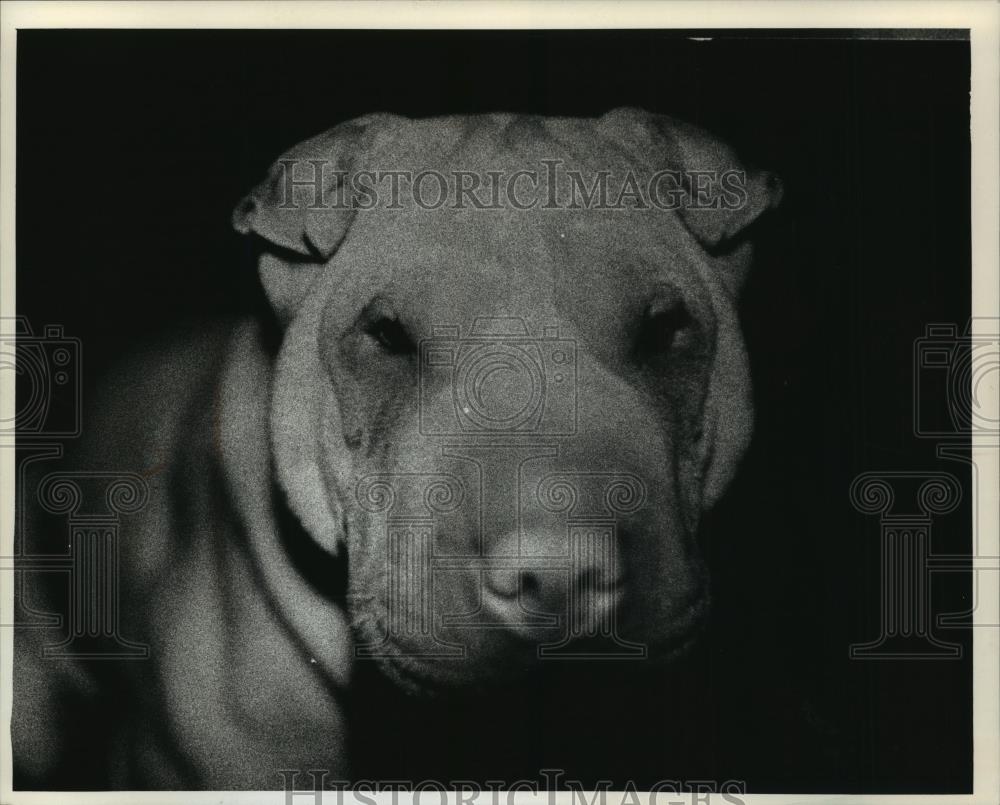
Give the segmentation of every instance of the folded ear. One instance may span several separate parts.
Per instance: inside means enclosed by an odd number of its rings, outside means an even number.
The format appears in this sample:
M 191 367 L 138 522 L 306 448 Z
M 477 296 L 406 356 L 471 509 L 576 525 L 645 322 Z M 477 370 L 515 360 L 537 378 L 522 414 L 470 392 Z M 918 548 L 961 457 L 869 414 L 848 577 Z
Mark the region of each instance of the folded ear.
M 763 214 L 780 203 L 783 193 L 781 181 L 775 174 L 746 167 L 729 146 L 703 130 L 668 117 L 656 116 L 652 126 L 661 139 L 664 157 L 682 173 L 685 195 L 678 212 L 683 224 L 708 254 L 703 276 L 713 293 L 718 332 L 704 415 L 705 461 L 703 473 L 702 505 L 707 510 L 717 502 L 731 482 L 752 438 L 754 415 L 749 364 L 734 301 L 746 279 L 752 258 L 752 245 L 745 237 L 747 228 Z
M 625 108 L 611 111 L 600 120 L 605 132 L 627 148 L 651 170 L 666 170 L 679 173 L 682 193 L 677 209 L 681 221 L 702 247 L 711 255 L 718 258 L 722 281 L 733 295 L 741 288 L 749 265 L 750 249 L 741 241 L 746 229 L 767 210 L 778 206 L 783 194 L 783 186 L 777 174 L 746 167 L 727 144 L 705 130 L 667 116 L 650 114 L 642 110 Z
M 772 173 L 747 168 L 728 145 L 704 130 L 672 118 L 635 109 L 617 109 L 600 118 L 601 133 L 629 153 L 634 161 L 650 172 L 665 171 L 679 174 L 681 194 L 676 207 L 680 220 L 706 255 L 699 268 L 712 296 L 717 323 L 717 338 L 703 415 L 703 434 L 698 448 L 701 473 L 702 506 L 706 509 L 714 505 L 728 486 L 748 446 L 753 431 L 753 404 L 749 364 L 735 308 L 735 299 L 744 282 L 753 251 L 746 234 L 748 227 L 769 209 L 778 205 L 782 196 L 782 182 Z
M 370 146 L 370 141 L 379 124 L 399 119 L 391 115 L 369 115 L 337 126 L 290 149 L 272 165 L 266 177 L 237 204 L 231 222 L 238 233 L 259 237 L 266 246 L 259 267 L 262 284 L 280 319 L 285 323 L 290 320 L 318 274 L 321 266 L 332 256 L 344 237 L 355 215 L 350 176 L 361 153 Z
M 699 242 L 710 252 L 725 251 L 740 234 L 766 211 L 779 205 L 783 195 L 783 186 L 779 177 L 773 173 L 744 166 L 731 148 L 701 129 L 661 116 L 656 124 L 673 151 L 682 173 L 687 199 L 678 210 L 682 220 Z M 696 187 L 700 177 L 707 177 L 707 186 Z

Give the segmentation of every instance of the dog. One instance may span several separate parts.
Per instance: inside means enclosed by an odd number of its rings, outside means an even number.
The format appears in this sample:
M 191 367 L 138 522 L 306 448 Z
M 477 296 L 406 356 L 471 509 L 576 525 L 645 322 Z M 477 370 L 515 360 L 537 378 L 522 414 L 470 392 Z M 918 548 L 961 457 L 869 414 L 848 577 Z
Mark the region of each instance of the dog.
M 735 307 L 752 258 L 751 225 L 780 200 L 781 184 L 773 174 L 746 168 L 720 139 L 680 121 L 634 109 L 618 109 L 593 120 L 498 114 L 413 120 L 381 113 L 346 122 L 291 149 L 236 208 L 232 222 L 259 256 L 259 275 L 280 335 L 255 318 L 173 340 L 166 348 L 138 356 L 111 378 L 86 432 L 85 468 L 134 471 L 148 483 L 149 502 L 129 520 L 120 547 L 121 633 L 149 645 L 146 663 L 40 662 L 37 632 L 19 634 L 15 661 L 14 744 L 19 786 L 72 788 L 251 789 L 282 787 L 277 769 L 323 769 L 346 781 L 356 766 L 347 716 L 358 666 L 367 663 L 407 695 L 446 698 L 454 692 L 518 684 L 547 660 L 616 657 L 666 665 L 689 648 L 706 614 L 709 586 L 697 528 L 734 476 L 752 433 L 751 381 Z M 409 180 L 410 190 L 377 204 L 373 179 L 380 171 Z

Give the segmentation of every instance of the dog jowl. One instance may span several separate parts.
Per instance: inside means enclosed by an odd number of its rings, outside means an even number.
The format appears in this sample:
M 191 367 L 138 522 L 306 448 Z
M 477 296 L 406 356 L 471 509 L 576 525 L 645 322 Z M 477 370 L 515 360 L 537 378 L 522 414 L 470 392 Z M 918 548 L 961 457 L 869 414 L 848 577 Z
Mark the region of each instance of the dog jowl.
M 148 484 L 148 503 L 122 527 L 119 582 L 122 630 L 150 648 L 145 663 L 40 662 L 42 632 L 17 633 L 12 733 L 20 787 L 268 788 L 282 785 L 279 769 L 324 769 L 345 780 L 361 765 L 345 711 L 356 708 L 362 666 L 409 701 L 455 700 L 473 691 L 516 688 L 541 670 L 613 659 L 647 668 L 664 666 L 690 646 L 707 611 L 708 581 L 698 539 L 699 521 L 730 483 L 752 433 L 751 378 L 734 308 L 751 259 L 751 226 L 781 195 L 774 176 L 746 167 L 715 137 L 669 118 L 624 108 L 592 120 L 493 115 L 414 120 L 379 114 L 347 122 L 290 150 L 236 208 L 233 223 L 253 247 L 274 317 L 179 339 L 121 369 L 87 423 L 85 472 L 128 469 Z M 65 725 L 86 723 L 85 741 Z M 265 337 L 276 321 L 281 339 Z
M 690 641 L 705 611 L 708 586 L 696 536 L 700 513 L 719 498 L 751 435 L 750 383 L 733 306 L 751 255 L 744 231 L 781 193 L 775 177 L 743 168 L 728 149 L 699 130 L 635 110 L 618 110 L 593 121 L 500 115 L 415 121 L 379 115 L 345 124 L 290 151 L 235 212 L 236 228 L 264 240 L 260 276 L 286 330 L 275 368 L 272 419 L 277 480 L 302 523 L 331 552 L 347 554 L 355 656 L 378 658 L 397 681 L 416 688 L 480 683 L 523 672 L 545 657 L 668 658 Z

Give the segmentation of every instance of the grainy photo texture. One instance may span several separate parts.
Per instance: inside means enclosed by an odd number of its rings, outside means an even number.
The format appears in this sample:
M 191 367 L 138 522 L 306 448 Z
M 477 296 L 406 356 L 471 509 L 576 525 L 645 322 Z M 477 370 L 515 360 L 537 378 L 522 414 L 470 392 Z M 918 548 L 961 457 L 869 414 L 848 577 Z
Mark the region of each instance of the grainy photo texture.
M 980 407 L 977 383 L 997 382 L 996 341 L 970 322 L 970 46 L 964 31 L 254 31 L 22 30 L 17 37 L 17 318 L 3 320 L 3 369 L 17 368 L 17 420 L 3 423 L 16 456 L 15 641 L 12 738 L 15 790 L 269 790 L 298 803 L 318 790 L 658 791 L 689 800 L 715 791 L 736 804 L 748 793 L 969 793 L 972 785 L 972 629 L 976 600 L 970 434 L 997 431 L 996 412 Z

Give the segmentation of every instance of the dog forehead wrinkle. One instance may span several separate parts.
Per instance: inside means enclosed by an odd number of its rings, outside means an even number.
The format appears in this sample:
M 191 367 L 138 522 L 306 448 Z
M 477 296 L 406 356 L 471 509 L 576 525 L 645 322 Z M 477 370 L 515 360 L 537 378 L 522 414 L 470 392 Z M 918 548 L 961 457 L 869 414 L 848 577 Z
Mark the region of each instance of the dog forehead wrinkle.
M 592 170 L 606 169 L 621 170 L 646 165 L 642 154 L 629 149 L 604 133 L 598 119 L 554 118 L 505 113 L 427 118 L 393 123 L 393 128 L 373 140 L 365 160 L 366 168 L 378 170 L 423 170 L 429 165 L 444 172 L 497 170 L 509 173 L 522 169 L 542 170 L 544 160 L 557 160 L 567 169 Z
M 334 255 L 326 271 L 320 291 L 324 298 L 323 322 L 325 327 L 332 327 L 338 335 L 351 325 L 364 306 L 393 282 L 395 274 L 391 261 L 385 260 L 379 244 L 353 230 L 348 235 L 341 247 Z
M 498 224 L 495 219 L 482 216 L 483 227 L 433 225 L 432 217 L 405 216 L 406 222 L 379 230 L 379 238 L 361 236 L 364 260 L 374 261 L 381 271 L 378 279 L 357 270 L 356 259 L 346 286 L 339 285 L 333 304 L 342 305 L 348 293 L 355 314 L 375 296 L 390 287 L 397 314 L 421 330 L 435 323 L 470 327 L 476 316 L 511 316 L 523 318 L 533 335 L 548 325 L 573 326 L 587 341 L 594 340 L 603 351 L 624 341 L 623 330 L 664 285 L 676 286 L 687 299 L 704 295 L 698 272 L 690 270 L 693 256 L 671 248 L 646 227 L 591 227 L 576 235 L 568 219 L 560 221 L 571 237 L 558 238 L 557 227 L 533 227 L 527 217 L 512 216 L 510 228 Z M 355 316 L 337 316 L 348 324 Z M 371 245 L 376 239 L 381 248 L 373 251 Z
M 449 210 L 400 210 L 372 209 L 361 214 L 341 248 L 341 256 L 345 266 L 356 272 L 359 263 L 378 266 L 382 274 L 402 288 L 445 287 L 451 283 L 499 293 L 506 287 L 522 286 L 536 294 L 541 290 L 540 281 L 551 284 L 550 274 L 558 256 L 553 251 L 554 235 L 545 231 L 548 225 L 536 219 L 540 216 L 500 211 Z

